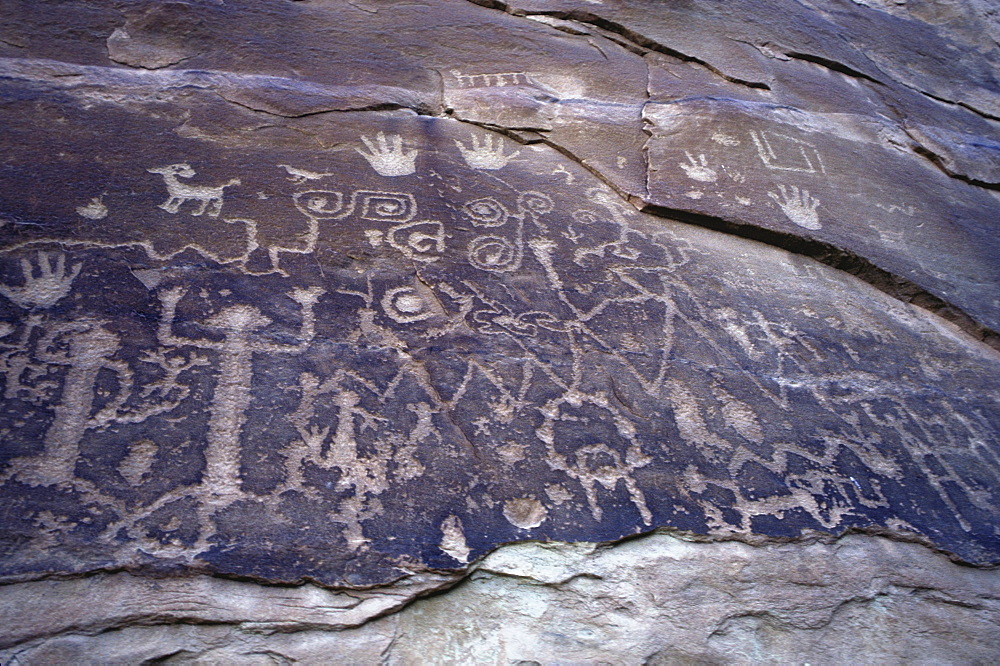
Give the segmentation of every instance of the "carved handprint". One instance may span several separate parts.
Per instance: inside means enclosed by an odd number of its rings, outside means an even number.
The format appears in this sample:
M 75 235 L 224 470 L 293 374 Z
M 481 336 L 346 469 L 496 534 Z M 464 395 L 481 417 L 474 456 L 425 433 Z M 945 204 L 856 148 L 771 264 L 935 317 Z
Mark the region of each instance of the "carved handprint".
M 39 272 L 37 277 L 31 263 L 26 257 L 20 261 L 25 284 L 21 287 L 0 286 L 0 293 L 24 309 L 37 307 L 50 308 L 67 295 L 73 282 L 80 271 L 82 264 L 78 264 L 66 271 L 65 255 L 59 255 L 54 264 L 50 260 L 47 253 L 39 251 L 37 260 Z
M 707 160 L 704 154 L 699 154 L 697 161 L 690 152 L 684 151 L 690 163 L 679 163 L 679 165 L 686 173 L 689 178 L 701 182 L 711 183 L 717 181 L 718 173 L 707 165 Z
M 507 165 L 509 161 L 521 153 L 516 149 L 511 155 L 504 155 L 504 144 L 503 139 L 498 137 L 494 147 L 493 136 L 488 134 L 481 144 L 477 136 L 474 133 L 471 137 L 472 144 L 471 148 L 467 148 L 464 144 L 457 140 L 455 142 L 467 164 L 472 168 L 488 170 L 498 170 Z
M 376 172 L 383 176 L 392 177 L 412 174 L 416 171 L 415 160 L 419 152 L 415 149 L 408 151 L 404 150 L 402 137 L 398 135 L 391 135 L 388 139 L 383 132 L 378 132 L 375 142 L 365 136 L 361 136 L 362 141 L 368 149 L 368 153 L 357 147 L 354 149 L 365 158 Z
M 775 192 L 768 192 L 768 196 L 774 200 L 779 205 L 786 217 L 794 223 L 806 229 L 817 230 L 822 227 L 815 209 L 820 205 L 820 201 L 810 196 L 808 190 L 801 190 L 796 186 L 792 186 L 787 191 L 784 185 L 779 184 L 778 188 L 781 194 L 780 198 Z

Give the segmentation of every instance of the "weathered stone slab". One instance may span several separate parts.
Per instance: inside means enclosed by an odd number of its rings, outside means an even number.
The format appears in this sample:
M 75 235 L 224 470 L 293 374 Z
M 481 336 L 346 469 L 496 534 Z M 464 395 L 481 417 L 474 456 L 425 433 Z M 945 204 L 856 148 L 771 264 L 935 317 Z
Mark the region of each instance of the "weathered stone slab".
M 997 354 L 926 312 L 901 303 L 842 272 L 764 245 L 637 213 L 590 172 L 547 145 L 513 145 L 498 134 L 457 120 L 396 112 L 334 113 L 290 119 L 252 110 L 216 95 L 215 82 L 151 91 L 124 74 L 75 69 L 71 77 L 21 71 L 4 82 L 0 318 L 4 389 L 2 421 L 3 575 L 8 579 L 129 567 L 144 571 L 198 571 L 268 580 L 357 586 L 384 583 L 423 569 L 457 569 L 502 543 L 524 539 L 609 540 L 663 526 L 706 535 L 794 537 L 806 532 L 885 531 L 923 539 L 970 563 L 998 562 Z
M 967 312 L 992 329 L 1000 328 L 1000 299 L 994 285 L 1000 284 L 1000 243 L 997 239 L 997 196 L 993 192 L 949 178 L 927 160 L 903 151 L 885 138 L 894 131 L 887 124 L 842 114 L 813 114 L 780 106 L 744 101 L 683 98 L 645 106 L 644 115 L 651 125 L 652 137 L 648 147 L 650 203 L 668 208 L 684 210 L 818 241 L 857 254 L 894 275 L 901 276 Z
M 462 663 L 728 663 L 745 661 L 831 663 L 851 662 L 860 654 L 881 662 L 989 663 L 1000 648 L 997 572 L 959 565 L 916 544 L 854 534 L 830 543 L 696 543 L 661 533 L 613 544 L 520 543 L 503 546 L 472 567 L 464 584 L 426 599 L 409 598 L 435 581 L 429 576 L 384 590 L 335 592 L 308 585 L 292 588 L 204 577 L 152 579 L 118 572 L 70 580 L 34 581 L 7 586 L 0 607 L 7 642 L 0 644 L 0 660 L 20 664 L 140 662 L 273 664 L 346 662 L 402 664 L 451 661 Z M 403 605 L 411 602 L 389 617 L 378 617 L 378 611 Z

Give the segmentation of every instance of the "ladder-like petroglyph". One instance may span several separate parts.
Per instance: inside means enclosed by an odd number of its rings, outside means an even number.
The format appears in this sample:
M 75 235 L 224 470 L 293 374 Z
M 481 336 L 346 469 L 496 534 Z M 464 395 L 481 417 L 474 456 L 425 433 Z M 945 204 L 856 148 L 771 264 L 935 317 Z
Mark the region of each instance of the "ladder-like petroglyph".
M 135 240 L 100 237 L 100 224 L 116 224 L 127 205 L 116 201 L 102 219 L 81 218 L 74 233 L 38 232 L 0 249 L 0 356 L 4 401 L 0 417 L 0 491 L 17 500 L 25 537 L 11 548 L 20 571 L 38 571 L 48 553 L 89 568 L 97 551 L 110 562 L 185 562 L 220 573 L 355 584 L 391 579 L 399 569 L 463 565 L 503 540 L 525 538 L 608 539 L 664 525 L 711 535 L 794 535 L 806 530 L 901 529 L 932 538 L 972 559 L 995 557 L 988 525 L 996 513 L 996 397 L 968 366 L 972 354 L 987 368 L 998 362 L 918 312 L 871 292 L 871 304 L 838 296 L 858 286 L 826 267 L 645 217 L 584 171 L 528 146 L 512 152 L 498 138 L 469 141 L 465 127 L 419 142 L 399 138 L 419 133 L 395 128 L 364 133 L 366 147 L 300 161 L 268 154 L 262 175 L 232 170 L 257 199 L 227 202 L 222 221 L 223 191 L 170 199 L 164 219 L 195 202 L 184 232 L 154 226 Z M 811 147 L 755 132 L 743 148 L 761 150 L 770 171 L 823 170 Z M 791 223 L 818 230 L 820 202 L 804 188 L 777 183 L 770 197 Z M 735 173 L 696 148 L 673 170 L 678 179 L 714 186 Z M 240 231 L 221 242 L 204 226 Z M 741 140 L 721 133 L 714 143 L 730 150 Z M 887 360 L 880 348 L 916 350 Z M 358 151 L 376 172 L 358 173 Z M 535 177 L 521 173 L 535 159 Z

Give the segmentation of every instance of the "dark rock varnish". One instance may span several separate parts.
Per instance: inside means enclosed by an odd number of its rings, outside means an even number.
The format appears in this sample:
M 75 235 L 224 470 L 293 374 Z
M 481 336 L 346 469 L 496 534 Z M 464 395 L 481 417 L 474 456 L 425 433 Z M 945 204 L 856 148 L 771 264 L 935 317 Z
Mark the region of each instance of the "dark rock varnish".
M 513 118 L 535 117 L 515 102 L 557 94 L 567 77 L 526 68 L 457 69 L 435 80 L 415 65 L 366 88 L 349 79 L 305 81 L 260 65 L 258 75 L 180 69 L 212 46 L 208 34 L 237 10 L 165 3 L 108 34 L 112 66 L 81 55 L 73 65 L 9 59 L 1 95 L 0 303 L 2 575 L 9 578 L 129 567 L 152 571 L 185 569 L 279 581 L 312 579 L 328 585 L 376 585 L 422 568 L 459 568 L 501 543 L 526 539 L 603 541 L 666 526 L 700 534 L 795 537 L 809 531 L 871 530 L 917 537 L 974 564 L 998 562 L 998 354 L 923 310 L 901 303 L 848 274 L 766 245 L 635 212 L 607 183 L 546 142 L 519 144 L 501 133 L 433 111 L 437 99 L 470 100 L 473 90 L 511 103 Z M 885 193 L 894 177 L 852 165 L 858 144 L 760 112 L 740 117 L 737 103 L 684 103 L 643 109 L 651 125 L 647 184 L 650 203 L 708 213 L 745 210 L 754 223 L 850 246 L 904 275 L 915 260 L 896 224 L 922 215 L 911 199 Z M 981 235 L 992 194 L 936 173 L 934 181 L 971 189 L 965 234 Z M 965 285 L 958 303 L 988 323 L 996 305 Z M 183 44 L 139 36 L 177 20 L 190 28 Z M 628 173 L 644 156 L 625 151 L 604 166 Z M 955 230 L 948 260 L 977 251 Z M 886 241 L 874 249 L 857 240 L 874 229 Z M 851 222 L 851 195 L 871 216 Z M 859 172 L 871 175 L 852 195 L 845 188 Z M 944 266 L 938 288 L 959 274 Z

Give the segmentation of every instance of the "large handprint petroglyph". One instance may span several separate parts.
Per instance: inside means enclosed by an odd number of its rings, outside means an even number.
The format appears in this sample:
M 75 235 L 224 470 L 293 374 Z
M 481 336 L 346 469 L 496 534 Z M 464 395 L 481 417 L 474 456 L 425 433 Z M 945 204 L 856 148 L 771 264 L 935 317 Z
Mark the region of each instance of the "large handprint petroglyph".
M 23 308 L 29 309 L 34 307 L 47 308 L 51 307 L 67 296 L 81 268 L 81 264 L 77 264 L 66 271 L 66 256 L 60 253 L 53 262 L 46 252 L 39 252 L 37 258 L 38 269 L 37 273 L 28 258 L 22 258 L 20 263 L 23 281 L 21 286 L 0 285 L 0 293 Z
M 777 203 L 787 218 L 800 227 L 812 230 L 817 230 L 822 228 L 816 209 L 820 205 L 820 201 L 812 197 L 807 189 L 800 190 L 797 186 L 792 186 L 788 189 L 780 183 L 778 187 L 781 196 L 773 192 L 768 192 L 768 196 Z
M 838 280 L 836 273 L 813 265 L 801 269 L 764 251 L 749 253 L 667 221 L 651 222 L 580 169 L 553 159 L 536 170 L 552 180 L 528 180 L 500 142 L 471 144 L 463 129 L 432 143 L 406 144 L 394 133 L 363 141 L 373 172 L 350 178 L 353 152 L 301 161 L 317 169 L 277 168 L 264 196 L 288 217 L 265 233 L 252 202 L 227 203 L 247 216 L 224 220 L 253 230 L 231 254 L 156 251 L 152 242 L 86 243 L 56 237 L 0 251 L 6 283 L 0 289 L 0 363 L 5 401 L 0 417 L 0 487 L 19 494 L 26 520 L 52 525 L 91 520 L 94 547 L 115 562 L 163 558 L 230 574 L 259 575 L 263 560 L 286 580 L 308 575 L 329 583 L 367 584 L 411 563 L 446 567 L 472 560 L 497 542 L 530 536 L 604 540 L 663 525 L 712 534 L 786 533 L 909 525 L 923 531 L 929 516 L 953 516 L 933 528 L 952 544 L 977 531 L 997 499 L 986 483 L 998 473 L 985 445 L 996 433 L 988 418 L 996 398 L 966 389 L 958 380 L 931 394 L 932 374 L 970 377 L 960 344 L 898 310 L 840 302 L 827 290 L 797 291 L 794 318 L 781 289 L 791 281 Z M 817 229 L 819 202 L 806 190 L 781 185 L 769 195 L 794 224 Z M 49 528 L 50 551 L 83 558 L 70 528 Z M 702 183 L 722 174 L 699 153 L 691 153 L 683 172 Z M 910 345 L 927 353 L 886 364 L 879 348 Z M 14 547 L 30 568 L 43 560 L 26 545 Z M 782 152 L 772 136 L 763 150 L 773 166 Z M 416 174 L 405 189 L 380 180 Z M 120 294 L 104 293 L 96 284 L 127 285 Z M 417 153 L 427 158 L 427 173 L 415 173 Z M 197 201 L 210 216 L 215 199 Z M 919 488 L 922 508 L 907 499 Z
M 378 132 L 374 141 L 366 136 L 360 137 L 368 151 L 358 148 L 354 149 L 367 160 L 374 170 L 380 175 L 388 177 L 395 177 L 413 174 L 416 170 L 415 161 L 419 153 L 417 149 L 406 150 L 403 145 L 403 138 L 399 135 L 392 135 L 386 136 L 384 132 Z

